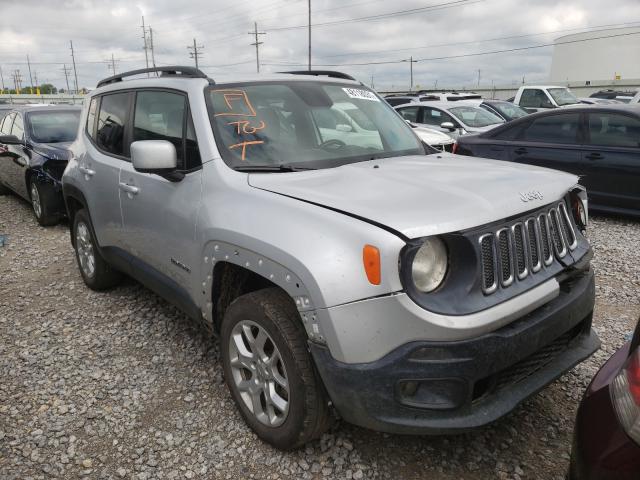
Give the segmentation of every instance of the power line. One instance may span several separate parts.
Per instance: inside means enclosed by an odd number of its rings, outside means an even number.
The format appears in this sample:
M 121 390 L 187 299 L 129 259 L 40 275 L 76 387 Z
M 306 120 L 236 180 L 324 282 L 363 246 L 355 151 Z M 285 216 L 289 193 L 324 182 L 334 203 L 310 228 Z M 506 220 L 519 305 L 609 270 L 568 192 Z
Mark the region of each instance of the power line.
M 348 56 L 388 53 L 435 48 L 473 44 L 504 40 L 518 39 L 551 34 L 561 33 L 579 30 L 579 33 L 614 27 L 631 26 L 637 26 L 640 22 L 640 21 L 633 22 L 596 25 L 585 29 L 581 28 L 566 29 L 517 35 L 499 37 L 470 41 L 446 43 L 424 45 L 416 47 L 410 47 L 395 49 L 390 49 L 374 51 L 344 53 L 340 54 L 324 55 L 321 58 L 332 58 Z
M 350 19 L 345 19 L 312 24 L 313 27 L 319 27 L 369 21 L 380 20 L 392 17 L 408 15 L 446 8 L 450 8 L 460 6 L 478 3 L 485 1 L 486 0 L 453 0 L 453 1 L 405 10 L 390 12 L 383 14 L 372 15 Z M 281 31 L 305 28 L 309 27 L 308 23 L 307 25 L 303 25 L 279 27 L 266 27 L 266 31 Z
M 187 46 L 187 49 L 192 51 L 189 52 L 190 58 L 194 58 L 195 60 L 195 66 L 197 70 L 198 68 L 198 58 L 202 56 L 203 54 L 198 51 L 204 49 L 204 45 L 197 45 L 196 40 L 194 37 L 193 42 L 193 46 Z
M 506 49 L 478 52 L 466 54 L 451 55 L 416 59 L 415 62 L 420 62 L 461 58 L 513 52 L 542 48 L 559 45 L 587 42 L 601 39 L 612 38 L 634 35 L 640 35 L 640 31 L 633 32 L 596 37 L 585 39 L 570 40 L 566 41 L 542 44 Z M 380 61 L 374 62 L 368 62 L 332 64 L 316 64 L 316 66 L 329 66 L 333 67 L 346 66 L 359 66 L 372 65 L 395 64 L 404 62 L 407 60 L 401 59 L 399 60 Z M 305 65 L 300 63 L 263 63 L 263 65 L 276 66 L 300 66 Z
M 265 42 L 260 42 L 259 39 L 259 35 L 266 35 L 266 33 L 264 32 L 260 32 L 258 31 L 257 22 L 254 22 L 254 31 L 252 32 L 248 32 L 249 35 L 254 35 L 255 37 L 255 42 L 250 44 L 250 45 L 255 46 L 256 50 L 256 68 L 258 74 L 260 72 L 259 51 L 259 45 L 261 45 Z

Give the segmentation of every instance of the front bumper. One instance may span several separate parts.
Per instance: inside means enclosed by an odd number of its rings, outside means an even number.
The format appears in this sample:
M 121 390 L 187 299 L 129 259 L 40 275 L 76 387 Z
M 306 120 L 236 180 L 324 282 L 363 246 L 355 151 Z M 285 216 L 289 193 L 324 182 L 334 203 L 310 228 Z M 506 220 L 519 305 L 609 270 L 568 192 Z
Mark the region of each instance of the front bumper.
M 507 325 L 492 332 L 469 340 L 431 342 L 427 341 L 413 342 L 400 346 L 380 359 L 369 363 L 349 364 L 336 361 L 327 348 L 310 342 L 310 348 L 321 376 L 334 405 L 344 419 L 359 426 L 392 433 L 432 434 L 460 432 L 492 422 L 514 409 L 518 404 L 554 380 L 598 349 L 600 341 L 591 329 L 595 292 L 593 272 L 588 269 L 561 282 L 559 295 L 551 301 Z
M 637 480 L 640 476 L 640 448 L 623 430 L 618 420 L 611 401 L 610 384 L 621 369 L 629 354 L 629 344 L 626 344 L 607 361 L 593 379 L 585 394 L 578 411 L 575 426 L 569 476 L 569 480 Z

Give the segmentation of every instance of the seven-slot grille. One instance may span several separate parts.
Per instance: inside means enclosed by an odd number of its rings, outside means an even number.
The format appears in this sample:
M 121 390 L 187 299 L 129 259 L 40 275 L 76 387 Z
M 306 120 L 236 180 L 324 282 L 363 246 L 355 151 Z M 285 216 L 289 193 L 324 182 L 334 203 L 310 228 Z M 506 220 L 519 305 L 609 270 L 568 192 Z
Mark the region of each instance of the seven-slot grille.
M 482 289 L 487 294 L 493 293 L 500 287 L 506 288 L 512 284 L 515 279 L 521 280 L 540 271 L 543 267 L 551 265 L 555 257 L 562 258 L 577 247 L 577 237 L 565 203 L 561 202 L 544 211 L 502 227 L 494 232 L 482 234 L 479 238 L 482 274 Z

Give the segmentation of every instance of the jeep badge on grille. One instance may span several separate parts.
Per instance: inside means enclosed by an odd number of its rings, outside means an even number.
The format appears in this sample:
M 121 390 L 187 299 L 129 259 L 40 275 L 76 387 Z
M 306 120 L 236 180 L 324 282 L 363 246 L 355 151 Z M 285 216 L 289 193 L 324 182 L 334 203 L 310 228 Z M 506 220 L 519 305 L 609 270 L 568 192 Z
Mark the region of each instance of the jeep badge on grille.
M 527 202 L 535 200 L 543 200 L 543 195 L 540 191 L 534 190 L 530 191 L 524 192 L 520 192 L 520 198 L 523 202 Z

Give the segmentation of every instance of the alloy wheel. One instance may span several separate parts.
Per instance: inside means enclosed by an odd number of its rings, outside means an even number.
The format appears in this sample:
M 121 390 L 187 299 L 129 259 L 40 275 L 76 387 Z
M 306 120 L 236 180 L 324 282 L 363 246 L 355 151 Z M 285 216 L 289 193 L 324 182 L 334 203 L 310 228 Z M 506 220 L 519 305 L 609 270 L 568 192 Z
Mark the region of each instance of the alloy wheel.
M 289 409 L 290 397 L 288 378 L 282 357 L 275 343 L 266 330 L 256 323 L 248 320 L 243 320 L 234 326 L 229 341 L 229 357 L 234 383 L 247 409 L 262 423 L 271 427 L 276 427 L 280 425 L 286 420 Z
M 76 246 L 77 254 L 81 269 L 86 276 L 90 278 L 95 274 L 95 255 L 90 233 L 87 225 L 83 222 L 78 222 L 76 230 Z
M 37 187 L 34 181 L 31 185 L 30 190 L 32 206 L 35 214 L 38 219 L 42 216 L 42 208 L 41 201 Z

